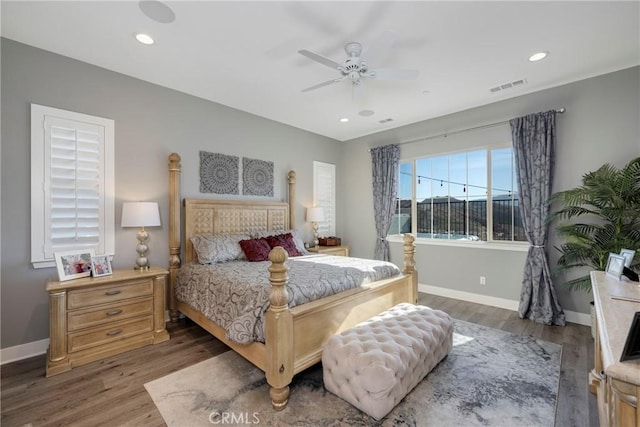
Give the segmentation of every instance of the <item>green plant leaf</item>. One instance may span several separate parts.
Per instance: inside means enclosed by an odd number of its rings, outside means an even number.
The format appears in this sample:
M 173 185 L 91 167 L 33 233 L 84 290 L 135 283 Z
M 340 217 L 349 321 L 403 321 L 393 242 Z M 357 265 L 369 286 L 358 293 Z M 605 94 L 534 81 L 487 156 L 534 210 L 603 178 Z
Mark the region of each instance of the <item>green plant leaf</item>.
M 555 220 L 562 221 L 555 226 L 557 234 L 566 242 L 555 248 L 561 253 L 557 263 L 558 271 L 566 271 L 576 268 L 588 267 L 597 270 L 604 270 L 610 253 L 619 253 L 622 248 L 633 249 L 640 253 L 640 157 L 631 160 L 624 168 L 620 169 L 606 163 L 596 170 L 583 174 L 581 186 L 554 194 L 549 200 L 556 209 L 549 214 L 547 222 Z M 570 280 L 565 283 L 571 290 L 591 291 L 590 277 L 586 276 Z M 634 262 L 631 267 L 640 269 L 640 262 Z M 580 217 L 580 222 L 574 221 Z

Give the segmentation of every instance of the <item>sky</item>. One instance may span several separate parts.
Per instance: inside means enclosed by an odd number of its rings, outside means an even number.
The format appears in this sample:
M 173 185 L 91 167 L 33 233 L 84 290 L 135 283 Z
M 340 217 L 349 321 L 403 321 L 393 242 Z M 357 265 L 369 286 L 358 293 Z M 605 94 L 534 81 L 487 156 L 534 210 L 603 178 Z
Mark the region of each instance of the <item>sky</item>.
M 417 179 L 416 199 L 420 201 L 432 197 L 443 197 L 449 195 L 458 199 L 467 199 L 472 200 L 483 199 L 487 198 L 487 184 L 488 180 L 487 171 L 487 150 L 478 150 L 462 153 L 457 153 L 420 159 L 416 160 Z M 513 169 L 513 163 L 512 148 L 491 149 L 492 177 L 492 197 L 508 195 L 517 193 L 517 186 Z M 411 199 L 412 161 L 400 163 L 400 180 L 399 197 L 403 199 Z

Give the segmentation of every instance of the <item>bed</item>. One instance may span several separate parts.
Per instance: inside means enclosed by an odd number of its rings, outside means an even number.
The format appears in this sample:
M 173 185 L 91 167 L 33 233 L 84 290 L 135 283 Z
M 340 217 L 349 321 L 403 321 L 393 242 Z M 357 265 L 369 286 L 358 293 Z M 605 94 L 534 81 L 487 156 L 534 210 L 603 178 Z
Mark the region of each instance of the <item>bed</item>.
M 408 234 L 404 238 L 404 262 L 401 274 L 390 278 L 369 283 L 363 286 L 290 308 L 287 287 L 288 279 L 287 252 L 279 246 L 269 252 L 268 279 L 271 285 L 268 308 L 264 318 L 264 341 L 239 344 L 227 339 L 225 329 L 194 308 L 176 298 L 176 285 L 181 266 L 195 262 L 197 256 L 189 238 L 200 235 L 248 234 L 256 230 L 273 231 L 295 229 L 295 171 L 288 172 L 288 202 L 205 199 L 182 199 L 180 191 L 181 164 L 179 155 L 173 152 L 169 157 L 169 251 L 169 309 L 171 321 L 178 321 L 180 312 L 205 329 L 264 372 L 270 388 L 270 396 L 274 410 L 280 410 L 286 407 L 289 395 L 289 385 L 294 375 L 319 362 L 322 354 L 322 346 L 331 336 L 355 325 L 401 302 L 417 303 L 417 276 L 414 259 L 414 237 Z

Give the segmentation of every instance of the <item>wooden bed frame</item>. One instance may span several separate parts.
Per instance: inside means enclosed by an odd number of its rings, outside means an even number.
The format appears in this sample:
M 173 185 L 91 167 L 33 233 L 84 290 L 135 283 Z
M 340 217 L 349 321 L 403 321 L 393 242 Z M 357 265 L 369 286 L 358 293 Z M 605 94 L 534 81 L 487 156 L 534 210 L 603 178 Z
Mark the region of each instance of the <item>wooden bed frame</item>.
M 288 308 L 286 253 L 281 247 L 274 248 L 268 256 L 272 264 L 269 268 L 271 285 L 270 304 L 265 320 L 265 343 L 256 342 L 246 345 L 240 345 L 227 340 L 224 329 L 185 303 L 177 301 L 174 288 L 181 263 L 181 232 L 180 155 L 173 153 L 169 156 L 170 195 L 169 230 L 170 262 L 169 291 L 169 305 L 171 321 L 178 321 L 179 311 L 201 326 L 264 372 L 270 388 L 270 395 L 274 409 L 283 410 L 288 401 L 290 383 L 294 375 L 315 364 L 321 360 L 323 344 L 333 335 L 353 326 L 401 302 L 417 303 L 417 276 L 414 259 L 414 237 L 407 234 L 404 239 L 404 264 L 401 276 L 372 283 L 360 288 L 351 290 L 292 308 Z M 189 237 L 200 234 L 246 234 L 258 230 L 285 230 L 295 228 L 294 214 L 295 198 L 295 171 L 290 171 L 288 175 L 289 191 L 289 203 L 264 201 L 228 201 L 209 199 L 184 199 L 185 263 L 197 259 Z

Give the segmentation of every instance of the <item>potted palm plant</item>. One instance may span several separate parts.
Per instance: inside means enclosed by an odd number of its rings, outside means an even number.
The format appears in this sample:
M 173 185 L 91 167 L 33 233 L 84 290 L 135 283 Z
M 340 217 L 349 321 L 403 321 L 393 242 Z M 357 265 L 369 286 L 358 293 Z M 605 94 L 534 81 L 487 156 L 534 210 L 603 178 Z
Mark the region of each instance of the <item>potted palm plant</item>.
M 595 171 L 587 173 L 582 177 L 582 185 L 576 188 L 556 193 L 551 198 L 551 202 L 558 208 L 550 214 L 549 220 L 557 219 L 561 221 L 556 227 L 557 234 L 565 240 L 558 248 L 561 254 L 557 264 L 559 272 L 564 272 L 571 269 L 587 267 L 591 270 L 604 270 L 610 253 L 619 253 L 622 248 L 632 249 L 636 250 L 636 256 L 630 268 L 637 272 L 640 268 L 640 193 L 640 157 L 632 160 L 620 170 L 609 164 L 605 164 Z M 566 285 L 575 290 L 591 291 L 591 282 L 588 274 L 566 281 Z

